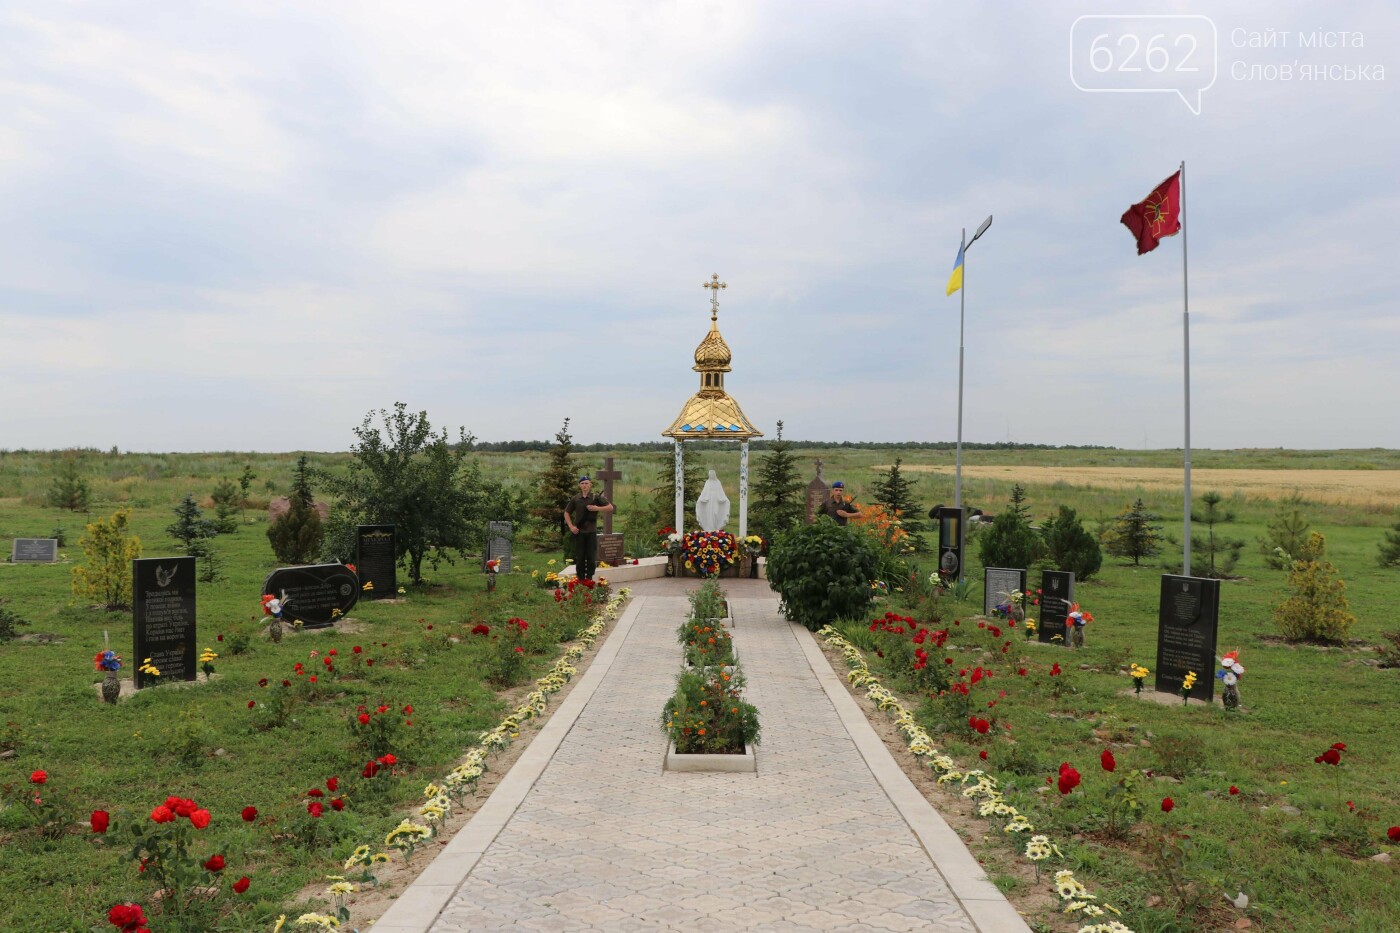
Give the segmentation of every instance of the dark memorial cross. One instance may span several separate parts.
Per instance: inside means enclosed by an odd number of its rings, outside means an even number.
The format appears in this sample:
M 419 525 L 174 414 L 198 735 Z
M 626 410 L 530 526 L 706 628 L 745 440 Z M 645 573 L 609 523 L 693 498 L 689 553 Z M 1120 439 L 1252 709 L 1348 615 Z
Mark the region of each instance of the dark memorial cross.
M 349 612 L 357 602 L 361 591 L 360 579 L 344 565 L 337 563 L 279 568 L 267 576 L 262 589 L 263 594 L 277 596 L 281 599 L 284 620 L 300 622 L 306 628 L 320 628 L 330 626 L 338 618 Z
M 513 524 L 509 521 L 487 521 L 487 543 L 485 560 L 500 560 L 497 573 L 510 573 L 512 564 Z
M 196 557 L 180 557 L 136 559 L 132 560 L 134 642 L 133 663 L 135 688 L 140 689 L 157 683 L 177 680 L 192 681 L 196 678 Z M 140 668 L 147 658 L 160 673 L 157 679 L 141 673 Z
M 988 568 L 984 568 L 984 615 L 990 615 L 996 606 L 1000 604 L 1003 593 L 1009 594 L 1015 591 L 1025 592 L 1027 583 L 1027 571 L 1023 569 Z
M 41 562 L 52 563 L 57 561 L 57 539 L 17 538 L 13 540 L 11 562 L 16 563 L 28 563 Z
M 964 512 L 962 508 L 944 507 L 939 510 L 939 554 L 938 573 L 943 580 L 957 580 L 962 578 L 963 539 L 962 531 Z
M 625 554 L 624 536 L 620 533 L 614 534 L 612 528 L 613 512 L 608 512 L 603 515 L 603 530 L 598 534 L 597 560 L 615 566 L 620 564 Z M 604 469 L 594 473 L 594 477 L 603 482 L 603 494 L 609 503 L 613 503 L 613 481 L 622 479 L 620 471 L 614 469 L 614 459 L 609 457 L 604 460 Z
M 1074 576 L 1073 572 L 1045 570 L 1042 575 L 1039 611 L 1040 615 L 1038 633 L 1038 642 L 1051 643 L 1055 636 L 1060 636 L 1062 645 L 1068 646 L 1067 617 L 1073 602 Z
M 1212 701 L 1215 680 L 1220 580 L 1172 575 L 1163 575 L 1161 581 L 1157 654 L 1154 687 L 1159 692 L 1179 695 L 1187 672 L 1193 672 L 1198 676 L 1189 696 L 1208 703 Z
M 806 489 L 806 512 L 805 523 L 809 525 L 814 522 L 819 509 L 829 496 L 829 488 L 822 478 L 822 460 L 818 457 L 815 462 L 816 476 L 808 485 Z
M 396 569 L 396 526 L 391 524 L 381 525 L 357 525 L 357 557 L 356 570 L 362 584 L 369 583 L 372 587 L 364 592 L 373 599 L 394 598 L 397 594 Z

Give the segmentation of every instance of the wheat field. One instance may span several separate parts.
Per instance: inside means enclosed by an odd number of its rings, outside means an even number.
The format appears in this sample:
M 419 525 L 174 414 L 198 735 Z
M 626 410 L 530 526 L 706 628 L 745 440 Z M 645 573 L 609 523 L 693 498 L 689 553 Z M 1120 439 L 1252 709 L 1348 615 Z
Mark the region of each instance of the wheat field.
M 1192 473 L 1192 491 L 1210 489 L 1228 496 L 1237 491 L 1248 498 L 1282 499 L 1295 495 L 1313 501 L 1365 506 L 1371 505 L 1400 506 L 1400 470 L 1246 469 L 1193 468 Z M 1029 485 L 1048 485 L 1059 483 L 1083 487 L 1108 488 L 1181 489 L 1183 470 L 1163 468 L 1042 466 L 1015 465 L 963 466 L 963 478 L 1014 481 Z M 904 471 L 953 475 L 951 466 L 903 464 Z

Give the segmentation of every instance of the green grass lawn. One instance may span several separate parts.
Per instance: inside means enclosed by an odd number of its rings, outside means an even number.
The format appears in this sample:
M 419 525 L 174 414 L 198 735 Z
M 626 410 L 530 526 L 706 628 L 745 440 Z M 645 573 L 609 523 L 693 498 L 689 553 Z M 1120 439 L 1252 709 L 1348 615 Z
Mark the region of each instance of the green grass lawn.
M 551 558 L 517 547 L 518 571 L 488 597 L 475 561 L 441 567 L 401 602 L 363 602 L 350 614 L 363 627 L 352 633 L 305 633 L 273 645 L 260 636 L 258 597 L 262 579 L 276 564 L 265 536 L 265 500 L 288 489 L 295 454 L 85 454 L 82 462 L 93 489 L 92 517 L 128 506 L 148 557 L 176 554 L 164 530 L 181 495 L 207 496 L 216 481 L 252 465 L 254 505 L 237 534 L 216 539 L 226 578 L 198 589 L 199 644 L 221 652 L 216 680 L 204 686 L 154 689 L 112 708 L 97 701 L 92 660 L 106 633 L 132 669 L 131 618 L 73 602 L 69 564 L 0 566 L 0 599 L 30 624 L 24 640 L 0 644 L 0 753 L 0 780 L 12 797 L 29 792 L 30 771 L 47 770 L 47 806 L 66 805 L 77 822 L 96 807 L 142 819 L 169 794 L 194 798 L 215 815 L 200 844 L 226 855 L 228 881 L 246 873 L 253 886 L 231 904 L 217 929 L 257 929 L 291 906 L 287 900 L 334 869 L 357 843 L 383 838 L 421 791 L 503 714 L 503 703 L 488 677 L 494 656 L 490 642 L 469 633 L 475 622 L 548 621 L 555 606 L 527 575 Z M 1249 542 L 1235 580 L 1223 584 L 1219 648 L 1242 651 L 1244 713 L 1228 716 L 1217 707 L 1160 705 L 1120 695 L 1131 683 L 1116 671 L 1130 659 L 1153 667 L 1160 567 L 1131 568 L 1107 558 L 1101 575 L 1078 588 L 1078 600 L 1095 615 L 1084 651 L 1028 647 L 1018 638 L 998 665 L 1010 668 L 975 689 L 1013 729 L 1013 738 L 974 739 L 954 723 L 938 740 L 969 765 L 983 749 L 1014 801 L 1059 842 L 1083 881 L 1128 912 L 1128 923 L 1140 932 L 1202 929 L 1181 914 L 1135 834 L 1125 842 L 1102 838 L 1098 758 L 1105 737 L 1118 742 L 1119 769 L 1164 770 L 1166 751 L 1181 784 L 1153 779 L 1149 810 L 1169 792 L 1178 804 L 1169 819 L 1154 811 L 1144 820 L 1189 832 L 1201 853 L 1189 870 L 1224 893 L 1250 892 L 1256 930 L 1395 930 L 1400 904 L 1398 867 L 1366 858 L 1385 849 L 1384 828 L 1400 823 L 1399 672 L 1363 664 L 1383 631 L 1394 630 L 1400 573 L 1375 566 L 1376 547 L 1394 510 L 1303 503 L 1348 586 L 1360 646 L 1323 649 L 1284 646 L 1272 638 L 1271 607 L 1286 595 L 1286 573 L 1267 569 L 1252 545 L 1277 506 L 1263 499 L 1227 499 L 1240 518 L 1224 532 Z M 149 906 L 152 886 L 119 848 L 101 846 L 77 827 L 48 840 L 30 831 L 24 807 L 0 810 L 0 913 L 6 929 L 98 929 L 110 904 L 134 898 Z M 76 560 L 84 516 L 42 507 L 55 455 L 0 452 L 0 540 L 66 530 L 65 558 Z M 355 785 L 365 756 L 352 745 L 349 721 L 359 705 L 415 708 L 401 743 L 399 774 L 381 791 Z M 267 729 L 261 677 L 275 684 L 334 647 L 342 659 L 358 644 L 377 664 L 303 690 L 284 725 Z M 1397 452 L 1196 451 L 1197 466 L 1400 468 Z M 814 458 L 822 456 L 825 476 L 868 490 L 881 463 L 951 464 L 952 452 L 836 448 L 798 451 L 806 481 Z M 620 523 L 634 552 L 647 553 L 655 532 L 632 520 L 670 454 L 618 451 Z M 1173 451 L 974 451 L 965 463 L 1176 466 Z M 1070 504 L 1090 526 L 1113 517 L 1137 492 L 1055 484 L 1026 488 L 1037 519 Z M 313 824 L 304 792 L 334 775 L 350 788 L 347 809 Z M 486 472 L 511 484 L 527 485 L 544 454 L 484 454 Z M 1003 507 L 1015 474 L 968 484 L 963 498 L 994 512 Z M 1085 775 L 1084 787 L 1065 799 L 1040 793 L 1047 776 L 1068 759 Z M 1180 494 L 1141 492 L 1168 532 L 1180 534 Z M 736 451 L 717 445 L 692 452 L 702 467 L 737 472 Z M 925 506 L 952 499 L 949 479 L 911 476 Z M 529 667 L 536 676 L 555 658 L 559 647 L 535 626 Z M 1312 758 L 1338 740 L 1349 745 L 1342 768 L 1316 765 Z M 958 666 L 977 657 L 973 639 L 953 639 Z M 313 464 L 343 470 L 347 454 L 315 454 Z M 945 621 L 970 618 L 979 605 L 944 606 Z M 947 718 L 932 701 L 919 714 L 934 728 Z M 1055 658 L 1067 673 L 1053 684 L 1045 672 Z M 229 652 L 234 636 L 252 638 L 243 654 Z M 237 816 L 249 804 L 262 814 L 252 825 Z M 588 469 L 602 463 L 600 454 L 579 457 Z M 975 541 L 968 555 L 977 581 Z

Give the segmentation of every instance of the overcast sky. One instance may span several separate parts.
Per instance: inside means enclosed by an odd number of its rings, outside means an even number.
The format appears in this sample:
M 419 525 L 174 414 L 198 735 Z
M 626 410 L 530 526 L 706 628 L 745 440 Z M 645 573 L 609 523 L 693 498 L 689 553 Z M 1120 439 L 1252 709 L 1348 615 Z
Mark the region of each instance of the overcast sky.
M 1160 448 L 1182 444 L 1182 237 L 1141 258 L 1118 216 L 1186 161 L 1194 447 L 1400 447 L 1400 121 L 1400 14 L 1393 3 L 1137 3 L 1132 11 L 1209 16 L 1217 39 L 1212 51 L 1201 19 L 1124 25 L 1074 21 L 1114 3 L 739 3 L 215 2 L 102 4 L 17 0 L 0 9 L 0 448 L 119 447 L 124 450 L 345 450 L 365 413 L 400 401 L 487 440 L 549 438 L 568 415 L 578 442 L 657 440 L 698 385 L 691 354 L 708 327 L 707 277 L 724 279 L 719 324 L 735 358 L 726 386 L 763 432 L 819 441 L 953 440 L 957 431 L 959 299 L 943 295 L 963 227 L 996 221 L 968 254 L 964 439 Z M 1166 92 L 1087 93 L 1080 84 L 1147 86 L 1162 76 L 1129 71 L 1134 42 L 1167 70 L 1216 63 L 1216 81 L 1199 95 Z M 1286 46 L 1249 47 L 1271 29 Z M 1208 69 L 1181 78 L 1203 87 Z

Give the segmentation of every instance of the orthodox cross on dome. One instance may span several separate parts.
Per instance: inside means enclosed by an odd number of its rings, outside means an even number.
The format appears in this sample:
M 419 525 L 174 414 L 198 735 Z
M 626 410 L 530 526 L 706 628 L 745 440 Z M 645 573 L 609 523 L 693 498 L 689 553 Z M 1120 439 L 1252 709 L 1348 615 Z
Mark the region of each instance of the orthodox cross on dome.
M 720 282 L 718 274 L 713 274 L 709 282 L 702 283 L 702 287 L 710 289 L 712 294 L 711 300 L 712 310 L 712 321 L 717 321 L 718 301 L 718 290 L 727 288 L 727 283 Z

